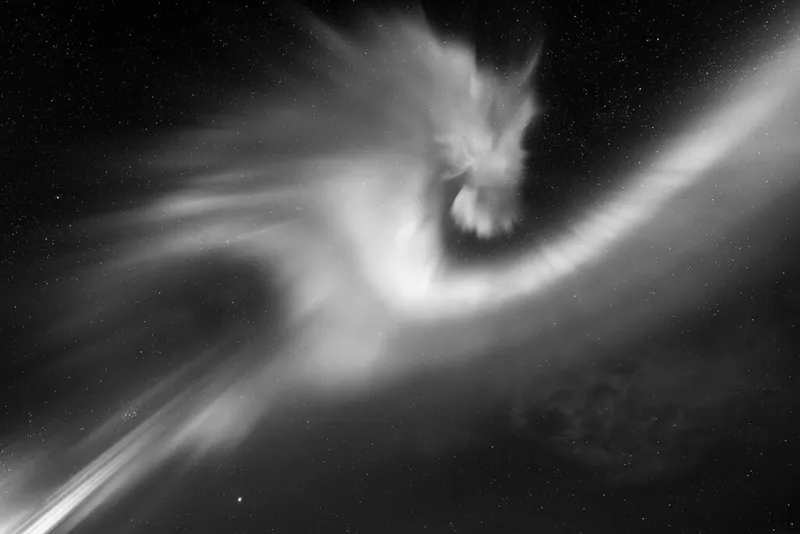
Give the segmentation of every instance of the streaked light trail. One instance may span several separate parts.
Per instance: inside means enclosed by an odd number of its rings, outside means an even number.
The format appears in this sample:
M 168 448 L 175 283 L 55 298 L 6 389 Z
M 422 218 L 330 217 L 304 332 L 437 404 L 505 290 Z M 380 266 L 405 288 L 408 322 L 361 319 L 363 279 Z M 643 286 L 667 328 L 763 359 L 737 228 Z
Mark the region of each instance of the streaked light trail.
M 442 345 L 460 348 L 437 356 L 438 361 L 461 361 L 476 338 L 456 339 L 460 333 L 515 304 L 533 302 L 545 291 L 603 265 L 615 265 L 627 242 L 645 235 L 657 240 L 663 228 L 695 216 L 693 204 L 683 199 L 710 185 L 732 198 L 763 206 L 796 184 L 797 175 L 771 188 L 758 182 L 758 158 L 751 157 L 754 136 L 772 132 L 786 144 L 769 152 L 770 165 L 799 161 L 800 42 L 777 52 L 736 87 L 718 107 L 700 117 L 663 152 L 554 241 L 516 256 L 473 268 L 455 268 L 445 258 L 435 186 L 441 164 L 429 151 L 447 130 L 478 121 L 481 111 L 451 96 L 463 92 L 467 80 L 483 80 L 490 91 L 495 90 L 493 74 L 477 68 L 473 51 L 463 44 L 441 43 L 426 25 L 404 21 L 384 24 L 361 49 L 326 29 L 322 48 L 337 52 L 328 62 L 326 108 L 311 96 L 290 106 L 281 98 L 269 97 L 263 109 L 238 117 L 222 117 L 214 129 L 180 134 L 197 142 L 195 151 L 170 153 L 176 168 L 204 169 L 185 190 L 155 201 L 142 211 L 117 217 L 113 222 L 123 226 L 113 259 L 99 269 L 95 291 L 110 298 L 132 278 L 145 281 L 171 258 L 198 257 L 214 249 L 273 268 L 287 296 L 290 333 L 280 347 L 255 346 L 227 356 L 201 380 L 162 402 L 161 407 L 116 442 L 103 433 L 103 426 L 73 449 L 99 449 L 97 456 L 55 489 L 29 489 L 26 475 L 8 477 L 0 483 L 3 494 L 0 534 L 39 534 L 70 530 L 111 498 L 126 491 L 173 456 L 237 446 L 273 406 L 276 410 L 284 393 L 352 395 L 382 379 L 401 379 L 406 371 L 420 366 L 420 358 L 399 358 L 398 337 L 423 324 Z M 479 149 L 460 147 L 445 163 L 484 173 L 509 168 L 521 154 L 490 154 L 491 142 Z M 282 148 L 292 138 L 303 138 L 294 154 L 267 161 L 242 163 L 232 148 L 257 140 Z M 371 82 L 393 90 L 382 94 L 359 77 L 371 72 Z M 753 173 L 727 173 L 731 166 L 753 165 Z M 47 464 L 37 459 L 29 469 L 41 473 Z M 688 240 L 682 253 L 703 244 Z M 72 316 L 73 325 L 84 324 L 86 317 Z M 599 287 L 593 291 L 600 300 L 608 290 Z M 515 128 L 516 142 L 525 128 Z

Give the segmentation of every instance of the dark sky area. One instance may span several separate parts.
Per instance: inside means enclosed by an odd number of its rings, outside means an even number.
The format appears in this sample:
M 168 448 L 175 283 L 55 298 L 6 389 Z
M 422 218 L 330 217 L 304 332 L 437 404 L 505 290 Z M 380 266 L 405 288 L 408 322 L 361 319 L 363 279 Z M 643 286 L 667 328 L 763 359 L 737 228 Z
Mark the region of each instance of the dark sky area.
M 588 313 L 540 341 L 553 353 L 544 371 L 516 381 L 518 392 L 485 405 L 493 390 L 483 382 L 475 405 L 434 392 L 447 377 L 432 376 L 401 392 L 387 391 L 383 402 L 356 402 L 327 411 L 310 406 L 265 425 L 259 435 L 229 457 L 192 467 L 172 466 L 86 523 L 99 532 L 455 533 L 800 532 L 800 443 L 797 420 L 798 324 L 800 316 L 795 250 L 800 243 L 791 206 L 780 205 L 785 223 L 753 230 L 753 235 L 770 234 L 770 258 L 738 273 L 712 300 L 666 320 L 641 336 L 588 349 L 599 355 L 588 363 L 558 364 L 566 329 L 590 325 Z M 35 432 L 32 414 L 51 399 L 27 379 L 48 369 L 49 353 L 38 351 L 35 337 L 58 310 L 43 297 L 23 297 L 31 286 L 39 290 L 44 264 L 59 257 L 63 240 L 75 241 L 72 222 L 102 209 L 127 207 L 168 187 L 168 176 L 134 176 L 130 163 L 162 137 L 232 104 L 232 96 L 269 90 L 264 65 L 279 63 L 301 44 L 288 19 L 294 8 L 277 2 L 11 2 L 0 7 L 0 155 L 3 161 L 0 182 L 0 294 L 10 295 L 0 315 L 6 344 L 1 372 L 0 431 Z M 525 192 L 529 226 L 544 233 L 559 227 L 714 101 L 719 93 L 783 40 L 798 18 L 794 1 L 471 1 L 429 1 L 422 7 L 436 27 L 476 42 L 480 58 L 503 65 L 541 43 L 544 55 L 533 81 L 541 112 L 528 138 L 531 161 Z M 302 2 L 325 20 L 354 26 L 364 13 L 348 1 Z M 526 348 L 500 355 L 510 363 L 486 365 L 499 381 L 512 374 Z M 734 255 L 746 238 L 726 243 Z

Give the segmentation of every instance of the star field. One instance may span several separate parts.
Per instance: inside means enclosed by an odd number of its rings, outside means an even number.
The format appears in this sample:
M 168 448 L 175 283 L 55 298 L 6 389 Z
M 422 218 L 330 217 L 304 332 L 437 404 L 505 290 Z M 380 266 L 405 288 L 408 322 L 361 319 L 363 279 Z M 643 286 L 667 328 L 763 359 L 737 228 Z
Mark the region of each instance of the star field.
M 296 400 L 293 412 L 264 423 L 239 450 L 197 461 L 172 460 L 131 494 L 87 518 L 85 532 L 308 532 L 393 533 L 798 532 L 798 336 L 800 304 L 797 279 L 797 187 L 751 224 L 735 228 L 713 243 L 713 259 L 686 257 L 668 274 L 651 278 L 645 297 L 631 303 L 623 296 L 602 306 L 571 295 L 580 314 L 536 331 L 537 346 L 505 347 L 476 368 L 486 380 L 438 372 L 341 405 Z M 130 286 L 110 303 L 84 290 L 75 266 L 88 265 L 113 247 L 113 234 L 86 230 L 103 212 L 131 209 L 157 194 L 174 190 L 185 177 L 158 171 L 171 146 L 166 138 L 205 115 L 249 103 L 265 91 L 291 84 L 290 54 L 307 46 L 279 6 L 261 2 L 153 4 L 9 3 L 0 9 L 0 31 L 11 46 L 0 58 L 0 152 L 4 160 L 1 186 L 0 324 L 5 342 L 0 384 L 0 501 L 4 482 L 37 457 L 38 449 L 9 447 L 19 435 L 41 447 L 114 418 L 111 432 L 120 435 L 152 413 L 161 397 L 109 405 L 100 402 L 114 393 L 129 397 L 182 365 L 176 346 L 199 354 L 222 342 L 222 332 L 263 333 L 273 289 L 261 287 L 255 267 L 214 258 L 175 267 L 153 291 Z M 621 1 L 462 2 L 458 6 L 430 0 L 421 5 L 436 27 L 471 38 L 483 59 L 508 65 L 540 43 L 544 54 L 532 82 L 540 110 L 527 139 L 530 162 L 522 200 L 528 213 L 523 230 L 545 241 L 655 153 L 764 60 L 772 49 L 787 48 L 800 13 L 791 1 L 645 2 Z M 647 330 L 624 339 L 595 325 L 598 315 L 633 321 L 675 290 L 675 280 L 700 269 L 706 274 L 692 309 L 669 309 Z M 127 320 L 96 314 L 92 339 L 66 333 L 56 347 L 44 338 L 49 325 L 67 308 L 56 297 L 66 294 L 88 306 L 125 307 Z M 356 24 L 352 2 L 303 2 L 326 20 Z M 467 261 L 491 257 L 498 245 L 479 245 L 465 237 L 452 247 Z M 650 261 L 661 270 L 676 243 L 655 243 Z M 527 353 L 544 348 L 552 355 L 525 365 Z M 515 383 L 513 395 L 499 395 L 494 384 Z M 79 351 L 90 356 L 76 363 L 69 356 Z M 192 374 L 179 379 L 192 384 L 200 380 Z M 518 246 L 514 236 L 498 248 Z M 577 351 L 594 357 L 569 360 Z

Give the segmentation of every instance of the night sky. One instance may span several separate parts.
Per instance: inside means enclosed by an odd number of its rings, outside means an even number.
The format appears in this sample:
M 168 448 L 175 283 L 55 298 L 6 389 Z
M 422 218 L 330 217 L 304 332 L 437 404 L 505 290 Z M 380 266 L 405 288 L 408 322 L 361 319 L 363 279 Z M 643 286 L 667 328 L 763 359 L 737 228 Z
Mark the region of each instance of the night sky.
M 653 327 L 629 336 L 573 345 L 576 330 L 592 329 L 592 309 L 544 333 L 528 346 L 502 350 L 483 365 L 491 379 L 474 379 L 475 369 L 450 379 L 444 371 L 384 390 L 375 397 L 323 408 L 311 402 L 262 424 L 254 437 L 230 454 L 187 465 L 176 459 L 128 495 L 93 515 L 77 532 L 585 533 L 662 532 L 800 532 L 800 446 L 797 387 L 800 309 L 797 215 L 798 193 L 796 186 L 763 217 L 717 243 L 714 270 L 727 275 L 699 305 L 669 313 Z M 7 2 L 0 10 L 0 64 L 1 244 L 0 317 L 4 341 L 0 385 L 0 448 L 22 434 L 46 448 L 80 426 L 94 424 L 111 410 L 105 404 L 115 391 L 134 391 L 179 365 L 173 347 L 213 343 L 214 331 L 227 331 L 241 316 L 258 325 L 270 314 L 252 303 L 273 297 L 270 288 L 255 290 L 249 269 L 212 258 L 199 268 L 183 294 L 159 301 L 149 309 L 193 308 L 193 316 L 147 334 L 127 337 L 119 359 L 69 360 L 76 349 L 103 351 L 139 325 L 108 321 L 90 338 L 53 344 L 43 341 L 52 322 L 67 309 L 54 288 L 70 283 L 65 269 L 113 246 L 108 237 L 85 234 L 82 225 L 104 211 L 128 209 L 176 186 L 174 176 L 134 170 L 168 136 L 252 93 L 268 93 L 275 78 L 264 73 L 264 65 L 286 64 L 293 48 L 303 46 L 290 21 L 298 7 L 280 3 L 234 2 L 135 3 L 113 2 Z M 504 66 L 541 44 L 544 55 L 532 82 L 541 109 L 527 140 L 531 162 L 524 188 L 525 230 L 545 240 L 681 130 L 768 52 L 783 43 L 799 17 L 792 1 L 507 1 L 422 2 L 433 26 L 476 43 L 479 57 Z M 303 2 L 326 21 L 356 28 L 365 12 L 350 2 Z M 486 247 L 464 237 L 452 245 L 467 261 L 518 245 L 516 238 Z M 537 345 L 552 353 L 535 370 L 521 362 Z M 634 315 L 641 303 L 622 301 L 610 313 Z M 669 280 L 653 279 L 652 292 L 669 291 Z M 513 395 L 500 385 L 514 376 Z

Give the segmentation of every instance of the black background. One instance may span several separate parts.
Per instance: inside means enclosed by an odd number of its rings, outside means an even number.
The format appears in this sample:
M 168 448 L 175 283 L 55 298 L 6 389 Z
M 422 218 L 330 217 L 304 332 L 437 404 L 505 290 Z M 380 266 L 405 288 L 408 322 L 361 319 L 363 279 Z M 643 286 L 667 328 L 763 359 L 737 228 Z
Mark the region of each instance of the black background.
M 449 407 L 471 423 L 455 423 L 435 439 L 442 421 L 426 422 L 425 382 L 415 387 L 419 402 L 349 407 L 331 413 L 305 412 L 265 426 L 264 438 L 225 459 L 191 469 L 175 482 L 169 470 L 94 521 L 101 530 L 144 532 L 798 532 L 798 492 L 796 397 L 798 300 L 791 251 L 799 242 L 789 221 L 770 229 L 775 248 L 769 261 L 736 278 L 716 300 L 670 321 L 620 349 L 609 365 L 551 370 L 553 386 L 542 387 L 533 378 L 529 388 L 548 391 L 479 416 L 478 406 Z M 296 43 L 287 37 L 286 7 L 250 2 L 152 4 L 67 2 L 7 3 L 0 12 L 3 46 L 0 100 L 2 171 L 0 186 L 4 310 L 5 429 L 33 433 L 31 420 L 44 394 L 34 388 L 23 397 L 14 384 L 50 365 L 30 340 L 57 311 L 47 298 L 42 264 L 60 257 L 59 236 L 71 235 L 71 221 L 100 209 L 124 207 L 165 187 L 160 177 L 132 177 L 125 164 L 141 146 L 194 121 L 197 110 L 224 109 L 233 90 L 262 90 L 264 60 L 289 54 Z M 545 53 L 534 82 L 542 113 L 530 136 L 531 166 L 525 192 L 532 225 L 543 232 L 556 227 L 651 152 L 783 38 L 797 19 L 791 2 L 712 1 L 568 2 L 424 2 L 424 10 L 438 27 L 471 38 L 482 57 L 503 64 L 541 40 Z M 312 2 L 308 8 L 329 20 L 353 24 L 359 12 L 348 2 Z M 608 403 L 618 416 L 610 421 L 594 412 Z M 20 287 L 42 290 L 42 297 L 20 297 Z M 690 369 L 693 379 L 675 378 L 676 369 Z

